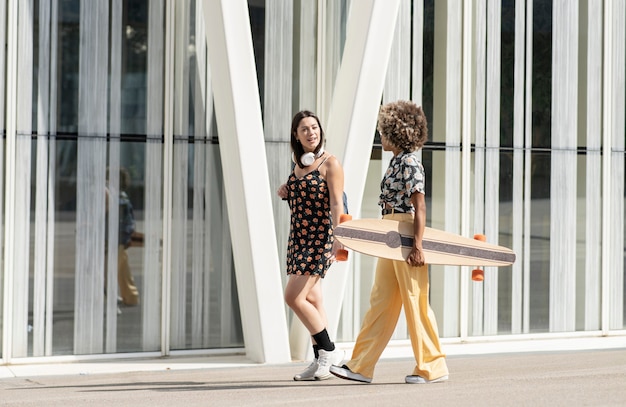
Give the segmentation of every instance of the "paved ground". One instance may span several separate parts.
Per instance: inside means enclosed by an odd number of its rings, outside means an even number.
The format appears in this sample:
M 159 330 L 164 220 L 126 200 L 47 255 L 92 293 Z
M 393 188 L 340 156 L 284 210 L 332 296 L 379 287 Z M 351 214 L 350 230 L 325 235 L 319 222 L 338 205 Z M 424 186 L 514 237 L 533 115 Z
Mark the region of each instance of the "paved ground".
M 17 376 L 0 379 L 0 406 L 7 406 L 165 406 L 317 406 L 321 405 L 344 406 L 478 406 L 626 406 L 626 349 L 607 349 L 603 350 L 587 350 L 458 356 L 448 356 L 448 363 L 451 374 L 448 382 L 428 385 L 409 385 L 404 383 L 404 376 L 412 371 L 413 363 L 409 358 L 385 359 L 379 361 L 373 384 L 361 384 L 335 378 L 320 382 L 293 382 L 292 377 L 294 373 L 305 367 L 305 362 L 279 365 L 256 365 L 222 357 L 210 368 L 195 368 L 190 364 L 171 369 L 154 364 L 155 371 L 139 365 L 136 372 Z M 211 362 L 204 358 L 202 363 Z

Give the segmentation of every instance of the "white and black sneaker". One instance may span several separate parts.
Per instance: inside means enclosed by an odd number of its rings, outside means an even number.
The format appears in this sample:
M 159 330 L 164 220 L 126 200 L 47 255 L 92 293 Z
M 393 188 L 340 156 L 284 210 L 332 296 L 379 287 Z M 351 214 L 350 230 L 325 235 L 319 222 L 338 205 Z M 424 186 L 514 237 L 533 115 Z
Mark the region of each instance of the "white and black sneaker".
M 329 369 L 332 365 L 336 365 L 340 364 L 344 357 L 345 353 L 344 351 L 337 348 L 332 351 L 326 351 L 322 349 L 319 350 L 319 355 L 318 362 L 319 366 L 315 374 L 315 380 L 325 380 L 331 378 L 332 376 Z
M 372 378 L 366 377 L 358 373 L 351 371 L 346 365 L 340 366 L 342 367 L 336 366 L 330 366 L 330 373 L 340 378 L 365 383 L 371 383 Z

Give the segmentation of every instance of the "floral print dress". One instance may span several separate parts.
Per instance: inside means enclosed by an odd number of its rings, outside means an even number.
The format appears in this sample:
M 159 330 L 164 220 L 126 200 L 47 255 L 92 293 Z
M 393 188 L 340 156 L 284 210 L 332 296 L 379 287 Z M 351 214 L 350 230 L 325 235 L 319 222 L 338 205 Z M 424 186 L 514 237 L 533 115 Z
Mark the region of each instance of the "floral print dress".
M 287 255 L 287 275 L 318 275 L 323 278 L 331 263 L 330 259 L 332 246 L 334 241 L 332 226 L 330 206 L 330 196 L 326 180 L 320 174 L 319 167 L 324 164 L 325 160 L 315 169 L 302 177 L 297 177 L 293 171 L 287 182 L 288 200 L 291 212 L 291 221 Z

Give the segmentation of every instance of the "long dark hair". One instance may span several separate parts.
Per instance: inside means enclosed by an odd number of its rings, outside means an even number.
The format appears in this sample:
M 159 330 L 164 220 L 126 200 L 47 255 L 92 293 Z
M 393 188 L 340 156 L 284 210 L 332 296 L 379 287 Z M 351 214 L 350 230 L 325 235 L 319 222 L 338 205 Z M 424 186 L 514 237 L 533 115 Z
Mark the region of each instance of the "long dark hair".
M 320 130 L 320 141 L 313 153 L 317 155 L 320 150 L 325 142 L 325 138 L 324 131 L 319 118 L 312 112 L 307 110 L 302 110 L 294 115 L 291 126 L 291 138 L 290 142 L 292 150 L 294 154 L 294 159 L 299 167 L 303 168 L 304 166 L 301 161 L 301 157 L 305 152 L 303 147 L 301 143 L 299 143 L 296 136 L 298 127 L 301 120 L 305 118 L 310 117 L 314 118 L 317 122 L 318 126 Z

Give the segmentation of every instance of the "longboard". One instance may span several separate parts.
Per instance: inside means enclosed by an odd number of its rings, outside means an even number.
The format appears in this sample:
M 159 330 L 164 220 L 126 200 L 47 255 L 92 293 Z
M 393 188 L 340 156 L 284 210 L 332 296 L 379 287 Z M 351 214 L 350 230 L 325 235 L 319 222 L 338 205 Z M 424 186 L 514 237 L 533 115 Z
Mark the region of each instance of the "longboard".
M 410 252 L 413 244 L 413 223 L 382 219 L 358 219 L 340 223 L 334 230 L 335 237 L 345 246 L 355 251 L 368 255 L 396 260 L 406 260 Z M 490 244 L 480 240 L 466 237 L 432 228 L 426 227 L 423 238 L 422 243 L 426 263 L 434 265 L 481 266 L 508 266 L 515 262 L 516 256 L 514 252 L 506 247 Z

